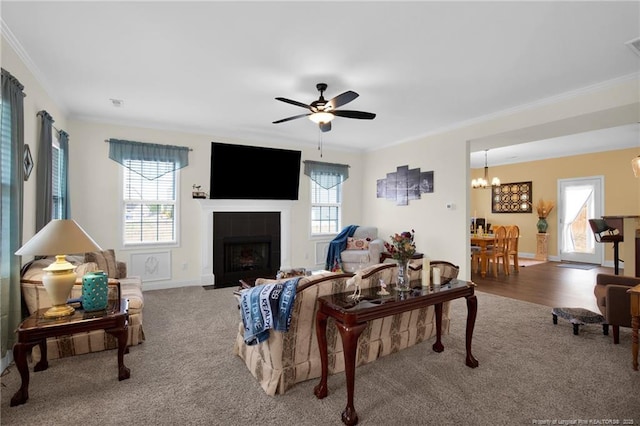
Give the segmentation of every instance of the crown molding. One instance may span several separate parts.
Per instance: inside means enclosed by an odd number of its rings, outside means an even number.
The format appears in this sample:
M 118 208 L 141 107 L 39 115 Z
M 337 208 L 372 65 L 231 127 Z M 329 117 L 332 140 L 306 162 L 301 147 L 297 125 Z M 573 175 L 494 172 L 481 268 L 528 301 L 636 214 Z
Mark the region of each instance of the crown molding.
M 4 20 L 0 16 L 0 33 L 15 52 L 19 58 L 41 86 L 47 94 L 66 115 L 68 111 L 61 100 L 55 95 L 55 92 L 45 76 L 37 66 L 12 32 Z

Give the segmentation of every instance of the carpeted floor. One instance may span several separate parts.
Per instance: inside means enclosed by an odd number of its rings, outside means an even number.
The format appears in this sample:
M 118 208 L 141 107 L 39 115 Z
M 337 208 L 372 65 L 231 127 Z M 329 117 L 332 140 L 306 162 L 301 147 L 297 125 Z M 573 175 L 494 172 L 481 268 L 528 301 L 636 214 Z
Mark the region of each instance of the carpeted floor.
M 478 315 L 473 341 L 473 353 L 481 364 L 472 370 L 464 365 L 466 306 L 463 300 L 453 301 L 451 333 L 443 337 L 445 351 L 437 354 L 431 350 L 431 342 L 426 342 L 358 368 L 356 374 L 355 405 L 362 425 L 525 425 L 583 420 L 616 421 L 608 424 L 640 424 L 640 407 L 636 401 L 640 390 L 640 373 L 631 369 L 631 330 L 621 328 L 621 344 L 613 345 L 611 336 L 603 336 L 600 324 L 583 326 L 578 336 L 573 336 L 571 323 L 561 320 L 553 326 L 550 308 L 478 292 Z M 4 425 L 130 425 L 341 425 L 340 414 L 347 402 L 344 374 L 329 376 L 329 397 L 317 400 L 312 391 L 318 379 L 300 383 L 283 395 L 270 397 L 265 394 L 239 358 L 232 354 L 232 344 L 240 317 L 230 288 L 207 291 L 199 286 L 145 292 L 144 324 L 147 341 L 131 349 L 124 359 L 132 374 L 131 378 L 121 382 L 117 381 L 116 352 L 110 351 L 51 361 L 48 370 L 31 374 L 30 398 L 25 405 L 9 408 L 9 400 L 19 386 L 20 379 L 14 366 L 1 379 L 2 388 L 0 423 Z

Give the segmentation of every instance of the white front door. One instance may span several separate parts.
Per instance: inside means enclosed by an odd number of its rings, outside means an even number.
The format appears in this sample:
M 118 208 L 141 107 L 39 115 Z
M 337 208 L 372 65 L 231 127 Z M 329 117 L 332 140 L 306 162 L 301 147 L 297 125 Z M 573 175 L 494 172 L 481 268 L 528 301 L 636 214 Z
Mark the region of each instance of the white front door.
M 558 238 L 558 252 L 561 261 L 569 261 L 599 264 L 603 263 L 603 245 L 595 242 L 588 220 L 594 218 L 601 218 L 603 210 L 603 176 L 569 179 L 559 179 L 558 184 L 558 192 L 559 196 L 558 205 L 558 229 L 560 230 Z

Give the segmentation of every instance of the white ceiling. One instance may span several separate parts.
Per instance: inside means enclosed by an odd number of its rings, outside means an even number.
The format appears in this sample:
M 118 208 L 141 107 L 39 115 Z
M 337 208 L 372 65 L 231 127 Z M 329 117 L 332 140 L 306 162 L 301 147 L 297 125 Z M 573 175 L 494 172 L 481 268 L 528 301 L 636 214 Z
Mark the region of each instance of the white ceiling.
M 278 96 L 309 103 L 318 98 L 317 82 L 328 83 L 327 99 L 351 89 L 361 96 L 343 108 L 377 113 L 375 120 L 334 119 L 332 131 L 323 134 L 323 146 L 356 150 L 370 150 L 410 140 L 592 86 L 637 75 L 640 59 L 624 43 L 640 36 L 640 2 L 603 1 L 507 2 L 390 2 L 287 1 L 109 2 L 23 2 L 3 0 L 0 6 L 3 34 L 68 117 L 139 126 L 203 133 L 220 142 L 227 139 L 269 142 L 281 145 L 318 144 L 318 127 L 305 118 L 274 125 L 275 120 L 306 112 L 302 108 L 274 100 Z M 616 138 L 597 134 L 595 140 L 612 150 L 621 139 L 623 147 L 640 146 L 637 125 L 616 129 Z M 551 150 L 521 146 L 489 150 L 489 165 L 499 164 L 509 157 L 532 158 L 537 153 Z M 593 137 L 551 142 L 555 148 L 577 145 L 582 152 L 589 149 Z M 483 166 L 485 145 L 473 144 L 472 167 Z M 122 100 L 124 105 L 116 109 L 110 99 Z

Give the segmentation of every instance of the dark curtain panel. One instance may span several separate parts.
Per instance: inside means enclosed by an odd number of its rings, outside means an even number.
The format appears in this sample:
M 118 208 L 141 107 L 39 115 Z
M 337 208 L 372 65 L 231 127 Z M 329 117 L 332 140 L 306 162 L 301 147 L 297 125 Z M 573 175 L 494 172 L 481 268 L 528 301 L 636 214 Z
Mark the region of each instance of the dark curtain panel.
M 40 132 L 38 140 L 38 154 L 36 168 L 36 232 L 40 231 L 51 219 L 52 215 L 52 128 L 54 120 L 46 111 L 42 110 L 37 114 L 40 120 Z
M 59 142 L 62 158 L 62 170 L 60 171 L 61 185 L 61 195 L 63 199 L 62 206 L 62 214 L 61 219 L 67 219 L 71 218 L 70 203 L 70 196 L 68 186 L 69 155 L 69 145 L 68 141 L 69 135 L 64 131 L 61 130 L 58 132 L 59 136 Z
M 21 258 L 12 254 L 20 248 L 23 230 L 23 195 L 24 173 L 23 165 L 24 151 L 24 116 L 23 108 L 24 88 L 17 79 L 3 68 L 1 74 L 0 135 L 0 222 L 2 239 L 0 237 L 0 321 L 1 357 L 5 357 L 15 342 L 15 331 L 21 320 L 20 268 Z

